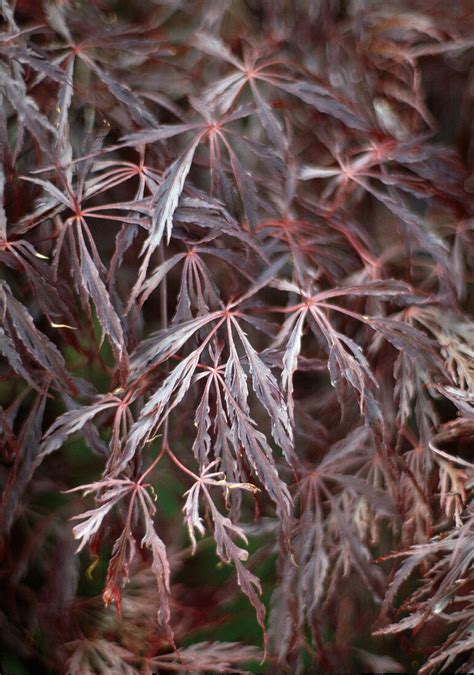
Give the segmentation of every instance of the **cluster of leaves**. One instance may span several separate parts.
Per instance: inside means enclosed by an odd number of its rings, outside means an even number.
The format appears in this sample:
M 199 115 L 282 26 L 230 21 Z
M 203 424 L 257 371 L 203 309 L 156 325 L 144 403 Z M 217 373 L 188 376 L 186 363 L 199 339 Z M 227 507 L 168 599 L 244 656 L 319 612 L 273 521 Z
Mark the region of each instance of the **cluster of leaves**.
M 259 668 L 282 672 L 338 672 L 471 671 L 474 667 L 474 466 L 468 453 L 474 437 L 473 205 L 473 16 L 471 3 L 306 0 L 151 0 L 147 2 L 1 0 L 0 67 L 0 327 L 1 551 L 3 562 L 0 626 L 5 649 L 20 663 L 69 673 L 234 672 L 264 658 Z M 239 618 L 232 607 L 241 592 L 252 605 L 263 636 L 247 635 L 248 644 L 216 639 L 217 626 Z M 214 572 L 193 587 L 193 555 L 202 556 L 211 542 L 218 560 L 234 571 L 212 588 Z M 266 560 L 274 570 L 261 579 L 258 572 Z

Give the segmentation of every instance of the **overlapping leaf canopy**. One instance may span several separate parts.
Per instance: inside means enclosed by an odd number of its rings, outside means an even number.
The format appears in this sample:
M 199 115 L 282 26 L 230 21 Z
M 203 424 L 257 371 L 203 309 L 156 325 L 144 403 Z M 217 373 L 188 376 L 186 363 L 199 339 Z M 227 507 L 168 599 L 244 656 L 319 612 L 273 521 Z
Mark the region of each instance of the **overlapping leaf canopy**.
M 102 598 L 135 626 L 130 588 L 148 566 L 155 578 L 153 623 L 145 626 L 140 647 L 81 625 L 73 547 L 60 560 L 72 592 L 45 585 L 44 598 L 57 595 L 60 611 L 72 617 L 51 640 L 54 660 L 72 672 L 149 672 L 154 668 L 229 671 L 259 655 L 254 648 L 204 641 L 176 650 L 190 625 L 173 574 L 211 536 L 217 557 L 235 570 L 235 581 L 255 609 L 268 661 L 285 672 L 303 672 L 305 657 L 322 669 L 402 667 L 395 659 L 342 643 L 337 620 L 340 587 L 355 578 L 374 607 L 383 607 L 377 634 L 395 633 L 445 620 L 449 634 L 419 671 L 472 664 L 472 459 L 462 456 L 474 434 L 474 324 L 472 320 L 473 239 L 471 89 L 459 99 L 456 134 L 431 100 L 448 100 L 436 68 L 444 68 L 454 88 L 472 67 L 473 23 L 468 1 L 452 6 L 420 0 L 403 4 L 311 1 L 258 3 L 172 0 L 130 4 L 130 12 L 84 3 L 44 1 L 32 10 L 27 2 L 2 0 L 0 46 L 0 309 L 2 482 L 1 528 L 7 565 L 20 596 L 30 582 L 31 553 L 14 549 L 15 534 L 50 528 L 36 512 L 35 499 L 47 486 L 76 505 L 72 535 L 92 553 L 92 567 L 106 561 Z M 268 617 L 257 572 L 247 549 L 251 537 L 259 556 L 278 559 Z M 179 485 L 182 515 L 168 521 L 159 501 L 170 471 Z M 80 437 L 94 473 L 83 480 L 68 464 L 67 448 Z M 400 608 L 408 613 L 398 623 L 393 604 L 406 579 L 418 569 L 422 585 Z M 373 561 L 396 550 L 397 572 Z M 21 619 L 6 636 L 12 645 L 21 643 Z M 72 530 L 64 512 L 55 537 Z M 30 606 L 35 621 L 49 615 Z M 56 573 L 42 564 L 39 577 Z M 72 491 L 91 500 L 73 502 Z

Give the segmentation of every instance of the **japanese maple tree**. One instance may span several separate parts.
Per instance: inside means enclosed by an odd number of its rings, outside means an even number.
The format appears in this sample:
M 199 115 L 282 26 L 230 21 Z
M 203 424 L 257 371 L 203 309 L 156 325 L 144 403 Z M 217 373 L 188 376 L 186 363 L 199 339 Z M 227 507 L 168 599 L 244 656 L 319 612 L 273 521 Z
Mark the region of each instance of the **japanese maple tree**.
M 184 672 L 471 672 L 474 668 L 474 346 L 473 289 L 474 16 L 472 2 L 357 0 L 94 0 L 0 0 L 0 310 L 1 574 L 0 663 L 15 672 L 121 673 Z

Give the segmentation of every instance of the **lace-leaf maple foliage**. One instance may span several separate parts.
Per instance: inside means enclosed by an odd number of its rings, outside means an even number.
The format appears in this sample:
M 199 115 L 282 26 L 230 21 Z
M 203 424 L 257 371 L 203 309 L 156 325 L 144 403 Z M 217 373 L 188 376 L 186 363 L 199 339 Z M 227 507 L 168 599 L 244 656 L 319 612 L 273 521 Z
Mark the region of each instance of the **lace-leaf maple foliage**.
M 471 2 L 320 0 L 164 0 L 113 2 L 1 0 L 0 67 L 0 307 L 0 382 L 2 602 L 0 608 L 2 653 L 13 672 L 148 673 L 160 671 L 233 672 L 248 668 L 264 672 L 467 672 L 474 668 L 472 445 L 474 434 L 473 208 L 473 17 Z

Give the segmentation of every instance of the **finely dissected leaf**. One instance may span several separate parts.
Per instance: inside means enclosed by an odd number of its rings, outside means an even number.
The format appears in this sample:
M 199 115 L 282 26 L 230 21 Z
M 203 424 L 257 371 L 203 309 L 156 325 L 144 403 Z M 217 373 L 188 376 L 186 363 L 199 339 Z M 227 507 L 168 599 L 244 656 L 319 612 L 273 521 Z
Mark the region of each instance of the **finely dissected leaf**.
M 80 518 L 84 521 L 78 525 L 74 526 L 73 531 L 75 539 L 81 540 L 78 548 L 76 552 L 79 552 L 87 543 L 100 528 L 104 519 L 116 503 L 118 502 L 122 495 L 121 494 L 95 509 L 83 513 L 75 518 Z
M 65 39 L 72 43 L 72 36 L 67 23 L 67 19 L 64 6 L 48 3 L 45 9 L 46 15 L 49 25 Z
M 117 406 L 117 401 L 107 399 L 91 405 L 68 411 L 56 419 L 44 436 L 40 450 L 40 456 L 43 457 L 53 452 L 61 447 L 68 437 L 80 430 L 91 420 L 97 415 L 106 410 L 109 410 Z
M 257 105 L 257 111 L 260 119 L 270 139 L 276 148 L 280 148 L 284 154 L 287 150 L 288 142 L 279 121 L 272 111 L 271 108 L 265 99 L 261 94 L 255 82 L 251 81 L 250 83 L 252 92 Z
M 259 357 L 246 336 L 234 318 L 233 323 L 246 352 L 249 362 L 253 385 L 256 395 L 267 411 L 272 423 L 272 433 L 276 442 L 280 445 L 289 463 L 294 457 L 292 431 L 288 412 L 276 379 L 270 370 Z
M 253 180 L 251 174 L 243 167 L 234 151 L 228 146 L 229 155 L 233 174 L 240 194 L 247 218 L 249 224 L 252 230 L 255 230 L 257 223 L 257 196 Z
M 142 342 L 137 350 L 132 354 L 130 359 L 132 376 L 136 376 L 170 358 L 173 354 L 177 353 L 186 342 L 202 328 L 221 316 L 221 312 L 214 312 L 209 314 L 157 332 L 153 336 Z
M 166 670 L 186 669 L 195 672 L 204 671 L 240 673 L 245 672 L 237 669 L 235 665 L 261 659 L 262 653 L 258 648 L 250 646 L 244 646 L 240 643 L 224 642 L 200 642 L 184 648 L 180 648 L 179 653 L 172 653 L 154 657 L 151 661 L 151 665 L 155 668 Z
M 191 166 L 195 151 L 201 137 L 197 137 L 183 155 L 169 168 L 157 193 L 153 198 L 152 203 L 153 212 L 152 219 L 152 230 L 144 248 L 148 255 L 158 246 L 165 231 L 169 242 L 172 230 L 172 221 L 174 213 L 178 204 L 178 201 L 183 189 L 185 180 Z
M 422 612 L 418 612 L 394 624 L 392 624 L 382 629 L 377 630 L 374 635 L 384 635 L 393 633 L 397 633 L 410 628 L 414 628 L 422 621 L 423 617 Z
M 2 306 L 2 310 L 7 320 L 4 324 L 10 334 L 10 339 L 5 338 L 3 349 L 15 369 L 25 370 L 22 365 L 18 353 L 15 357 L 11 348 L 11 337 L 15 336 L 22 344 L 32 358 L 43 367 L 50 377 L 54 378 L 56 386 L 61 388 L 65 386 L 71 389 L 75 388 L 65 366 L 64 360 L 60 352 L 54 344 L 40 331 L 35 326 L 32 318 L 25 307 L 13 297 L 7 285 L 3 282 L 0 287 Z M 28 382 L 33 378 L 29 377 Z
M 64 208 L 69 206 L 69 202 L 67 198 L 54 184 L 49 181 L 34 177 L 22 177 L 22 179 L 35 184 L 39 185 L 45 189 L 53 199 L 53 205 L 61 204 Z
M 342 395 L 341 386 L 341 378 L 347 381 L 357 392 L 361 413 L 366 415 L 371 425 L 375 428 L 381 427 L 383 423 L 380 409 L 370 390 L 370 386 L 376 382 L 368 362 L 359 345 L 351 339 L 340 333 L 331 329 L 327 329 L 326 335 L 329 351 L 328 368 L 332 384 L 338 393 L 340 400 Z
M 283 83 L 279 82 L 278 86 L 285 91 L 299 98 L 319 111 L 330 116 L 340 120 L 350 128 L 361 130 L 367 130 L 367 122 L 352 109 L 350 105 L 342 100 L 337 98 L 331 93 L 329 89 L 309 82 L 297 81 L 294 83 Z
M 232 441 L 235 447 L 242 445 L 247 459 L 257 477 L 265 487 L 269 495 L 276 505 L 278 512 L 284 523 L 288 521 L 290 514 L 292 502 L 290 494 L 286 485 L 281 479 L 276 468 L 272 451 L 263 433 L 255 429 L 250 419 L 239 410 L 235 410 L 235 418 L 231 427 Z M 231 401 L 228 405 L 228 409 L 234 407 Z
M 200 136 L 197 136 L 189 147 L 169 168 L 164 174 L 161 185 L 151 199 L 152 221 L 149 235 L 146 240 L 141 252 L 144 257 L 132 297 L 140 291 L 148 268 L 150 257 L 159 245 L 165 232 L 169 244 L 173 226 L 173 217 L 183 190 L 185 181 L 190 169 L 196 149 L 200 141 Z
M 168 413 L 180 402 L 191 384 L 191 380 L 199 361 L 203 348 L 201 347 L 193 352 L 179 363 L 165 381 L 158 391 L 153 394 L 142 410 L 142 415 L 146 417 L 152 414 L 158 419 L 166 406 Z
M 195 129 L 197 125 L 191 124 L 177 124 L 175 125 L 165 125 L 152 129 L 141 131 L 134 134 L 127 135 L 122 139 L 124 144 L 131 145 L 149 144 L 168 139 L 188 131 Z
M 214 535 L 216 542 L 216 547 L 219 557 L 225 562 L 232 562 L 236 568 L 238 583 L 244 593 L 245 593 L 256 610 L 257 618 L 261 626 L 264 627 L 265 608 L 259 597 L 262 591 L 261 584 L 257 577 L 253 574 L 243 565 L 243 561 L 247 561 L 248 553 L 234 542 L 233 537 L 237 537 L 243 539 L 246 543 L 246 539 L 242 529 L 235 525 L 227 518 L 222 516 L 215 508 L 211 506 L 211 514 L 214 526 Z
M 73 93 L 74 59 L 71 59 L 67 65 L 65 73 L 66 77 L 66 81 L 61 86 L 58 97 L 58 115 L 57 125 L 58 129 L 57 134 L 56 144 L 60 153 L 61 166 L 66 166 L 72 159 L 73 152 L 69 137 L 69 125 L 68 118 L 70 109 L 72 102 Z M 71 181 L 71 170 L 67 172 L 69 181 Z M 52 4 L 47 6 L 51 8 Z
M 143 285 L 140 300 L 140 304 L 143 304 L 149 296 L 160 284 L 166 277 L 168 273 L 172 270 L 177 263 L 185 257 L 185 253 L 179 253 L 165 261 L 165 262 L 159 265 L 147 279 Z
M 412 288 L 408 283 L 394 279 L 378 279 L 376 280 L 367 282 L 359 286 L 352 286 L 333 289 L 319 293 L 316 296 L 319 301 L 344 295 L 351 296 L 373 296 L 385 300 L 393 297 L 400 301 L 412 303 L 427 301 L 423 296 L 418 296 L 414 293 Z
M 136 453 L 138 448 L 149 441 L 159 428 L 174 407 L 178 405 L 191 385 L 191 381 L 198 363 L 202 349 L 198 349 L 179 363 L 161 386 L 151 397 L 143 408 L 139 417 L 131 428 L 123 453 L 119 461 L 111 468 L 115 474 L 120 473 L 132 459 Z
M 113 480 L 109 479 L 103 484 L 99 482 L 87 485 L 79 486 L 70 491 L 83 490 L 85 495 L 89 492 L 103 490 L 100 495 L 99 499 L 100 505 L 96 508 L 73 517 L 72 520 L 82 520 L 82 522 L 74 526 L 73 530 L 74 538 L 80 541 L 77 553 L 83 548 L 99 530 L 104 519 L 118 502 L 126 495 L 130 493 L 133 485 L 127 480 Z
M 114 641 L 105 638 L 87 639 L 83 638 L 70 642 L 67 646 L 72 653 L 67 662 L 67 670 L 74 675 L 92 675 L 93 671 L 98 668 L 104 671 L 108 669 L 112 669 L 125 675 L 136 675 L 137 671 L 131 664 L 134 662 L 135 658 L 132 652 L 122 647 Z
M 98 318 L 104 331 L 109 338 L 120 363 L 127 360 L 123 332 L 120 320 L 113 307 L 106 287 L 100 276 L 96 266 L 87 248 L 79 228 L 78 229 L 79 233 L 80 257 L 80 261 L 82 273 L 81 285 L 86 289 L 93 302 L 96 309 Z
M 235 57 L 227 46 L 216 36 L 208 34 L 199 31 L 193 38 L 193 42 L 196 47 L 210 55 L 228 62 L 240 70 L 242 69 L 242 65 L 239 60 Z
M 114 601 L 118 613 L 121 617 L 121 612 L 122 588 L 126 585 L 129 580 L 129 571 L 135 557 L 136 551 L 136 544 L 131 532 L 128 528 L 128 522 L 121 534 L 117 539 L 114 544 L 111 557 L 109 561 L 104 589 L 102 595 L 103 601 L 106 606 Z
M 430 339 L 418 330 L 406 323 L 383 317 L 381 318 L 375 317 L 371 319 L 371 326 L 378 331 L 396 348 L 423 365 L 428 370 L 434 370 L 441 367 L 441 363 L 435 350 L 436 346 Z
M 143 507 L 142 511 L 145 522 L 145 533 L 141 541 L 141 545 L 150 549 L 152 554 L 152 569 L 156 579 L 159 591 L 160 605 L 158 611 L 158 616 L 159 622 L 165 629 L 168 637 L 173 637 L 169 627 L 170 615 L 169 601 L 170 585 L 170 569 L 165 546 L 155 530 L 152 519 L 145 505 L 142 495 L 140 495 L 141 502 Z
M 386 611 L 393 603 L 401 586 L 419 564 L 424 557 L 423 555 L 414 555 L 405 559 L 395 574 L 388 589 L 384 599 L 384 607 Z
M 234 538 L 241 539 L 246 545 L 248 542 L 247 537 L 242 529 L 220 513 L 213 502 L 209 489 L 210 486 L 222 486 L 230 490 L 241 489 L 255 491 L 255 486 L 244 483 L 229 483 L 221 472 L 210 472 L 215 462 L 207 466 L 203 471 L 199 479 L 187 493 L 186 503 L 183 509 L 194 552 L 196 548 L 195 529 L 203 536 L 205 532 L 205 528 L 199 513 L 199 500 L 202 493 L 210 510 L 214 531 L 217 553 L 223 562 L 233 564 L 236 570 L 238 583 L 255 608 L 260 626 L 264 627 L 265 608 L 259 597 L 262 591 L 258 578 L 254 575 L 241 563 L 248 559 L 248 552 L 235 543 Z
M 282 382 L 283 388 L 287 391 L 288 401 L 288 408 L 291 421 L 294 422 L 293 378 L 295 372 L 297 368 L 298 360 L 301 350 L 301 345 L 302 333 L 305 320 L 305 313 L 302 312 L 298 315 L 293 315 L 287 320 L 286 325 L 282 327 L 282 331 L 285 335 L 289 335 L 283 361 Z
M 446 668 L 455 658 L 461 654 L 467 653 L 468 657 L 471 657 L 474 646 L 474 637 L 471 630 L 467 635 L 458 640 L 453 644 L 446 648 L 439 650 L 435 655 L 430 657 L 426 663 L 420 671 L 421 675 L 428 672 L 434 667 L 444 662 L 444 668 Z

